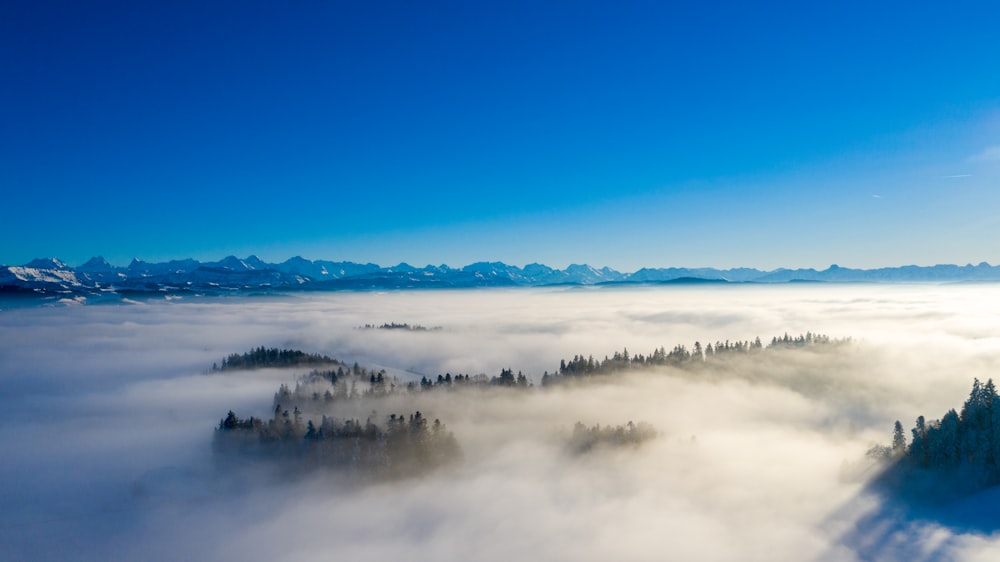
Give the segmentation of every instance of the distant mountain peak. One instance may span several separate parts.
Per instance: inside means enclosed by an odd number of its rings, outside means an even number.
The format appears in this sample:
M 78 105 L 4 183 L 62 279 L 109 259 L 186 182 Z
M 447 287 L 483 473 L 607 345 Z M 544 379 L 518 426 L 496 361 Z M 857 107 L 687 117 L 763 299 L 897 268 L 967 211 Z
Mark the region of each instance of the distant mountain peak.
M 217 266 L 239 271 L 255 269 L 241 259 L 234 256 L 230 255 L 217 262 Z
M 114 270 L 114 267 L 102 256 L 96 256 L 91 258 L 84 264 L 76 268 L 78 271 L 91 272 L 102 272 Z
M 255 269 L 263 269 L 267 267 L 267 264 L 256 255 L 251 254 L 246 258 L 243 261 L 250 266 Z
M 68 268 L 67 264 L 56 258 L 37 258 L 24 265 L 24 267 L 35 269 L 41 269 L 62 270 Z

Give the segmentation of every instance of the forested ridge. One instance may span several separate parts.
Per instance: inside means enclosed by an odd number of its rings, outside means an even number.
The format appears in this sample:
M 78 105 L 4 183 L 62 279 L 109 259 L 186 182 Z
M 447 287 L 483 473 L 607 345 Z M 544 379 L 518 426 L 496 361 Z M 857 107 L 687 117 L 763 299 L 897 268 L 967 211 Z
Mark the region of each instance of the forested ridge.
M 265 368 L 280 368 L 318 365 L 343 364 L 337 360 L 325 355 L 308 353 L 298 350 L 260 347 L 241 354 L 232 354 L 223 359 L 220 364 L 213 364 L 212 371 L 239 370 Z
M 220 421 L 214 442 L 216 452 L 225 455 L 235 454 L 256 459 L 286 461 L 301 469 L 334 468 L 360 472 L 368 476 L 406 476 L 432 469 L 457 458 L 459 450 L 456 440 L 438 419 L 429 422 L 419 411 L 408 415 L 392 414 L 381 420 L 340 419 L 324 415 L 318 423 L 304 419 L 297 407 L 290 413 L 278 405 L 268 420 L 252 417 L 241 419 L 232 410 Z
M 359 398 L 370 398 L 432 390 L 497 387 L 528 388 L 532 386 L 527 377 L 522 373 L 514 374 L 510 369 L 502 369 L 499 375 L 491 377 L 484 375 L 451 374 L 441 375 L 434 379 L 423 376 L 420 381 L 401 381 L 398 377 L 388 375 L 384 369 L 376 371 L 363 368 L 356 363 L 353 367 L 339 367 L 335 370 L 314 370 L 300 377 L 293 387 L 283 383 L 274 396 L 274 405 L 283 404 L 289 407 L 296 406 L 313 409 L 318 405 Z
M 620 373 L 625 371 L 646 369 L 653 367 L 695 368 L 721 359 L 770 351 L 777 351 L 789 349 L 836 346 L 849 343 L 851 339 L 834 339 L 825 335 L 808 333 L 793 337 L 786 334 L 775 337 L 765 346 L 759 337 L 751 341 L 718 341 L 704 345 L 696 341 L 690 349 L 680 343 L 667 352 L 666 347 L 661 347 L 647 354 L 630 354 L 627 348 L 610 356 L 605 356 L 603 360 L 597 360 L 592 356 L 576 355 L 570 360 L 562 360 L 557 372 L 551 373 L 545 372 L 542 377 L 542 385 L 550 385 L 569 380 L 579 381 L 587 377 Z

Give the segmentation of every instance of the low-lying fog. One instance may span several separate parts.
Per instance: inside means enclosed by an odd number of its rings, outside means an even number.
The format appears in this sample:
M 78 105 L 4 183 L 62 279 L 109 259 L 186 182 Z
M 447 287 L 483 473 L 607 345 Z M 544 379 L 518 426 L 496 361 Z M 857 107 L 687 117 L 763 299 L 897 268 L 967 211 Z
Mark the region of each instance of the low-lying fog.
M 1000 537 L 925 519 L 896 516 L 862 488 L 869 477 L 864 453 L 873 443 L 888 443 L 896 418 L 909 430 L 918 414 L 934 419 L 965 401 L 974 377 L 985 380 L 1000 372 L 1000 286 L 785 285 L 690 288 L 483 290 L 313 294 L 274 298 L 197 298 L 129 304 L 4 309 L 0 320 L 0 557 L 11 560 L 718 560 L 997 559 Z M 309 369 L 207 373 L 223 357 L 259 346 L 303 349 L 378 368 L 405 379 L 442 373 L 497 374 L 503 367 L 525 372 L 535 383 L 575 354 L 649 353 L 656 348 L 808 332 L 855 340 L 834 352 L 778 354 L 742 367 L 731 362 L 698 374 L 670 371 L 609 378 L 590 385 L 539 389 L 462 400 L 446 393 L 421 396 L 417 406 L 447 424 L 462 448 L 462 461 L 419 477 L 362 485 L 325 473 L 283 479 L 227 476 L 229 459 L 212 459 L 212 432 L 226 412 L 268 417 L 276 389 Z M 560 445 L 577 420 L 589 425 L 647 421 L 660 435 L 641 446 L 572 456 Z M 357 329 L 390 321 L 442 328 L 425 331 Z

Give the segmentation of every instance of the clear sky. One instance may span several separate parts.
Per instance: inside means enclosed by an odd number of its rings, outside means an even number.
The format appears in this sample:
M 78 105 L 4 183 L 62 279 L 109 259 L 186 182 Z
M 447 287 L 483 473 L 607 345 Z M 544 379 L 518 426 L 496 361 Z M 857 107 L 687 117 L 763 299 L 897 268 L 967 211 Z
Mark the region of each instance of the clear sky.
M 5 0 L 0 9 L 0 264 L 54 256 L 75 265 L 98 253 L 115 262 L 256 255 L 277 262 L 292 256 L 365 262 L 464 265 L 478 260 L 606 265 L 626 271 L 644 266 L 865 267 L 1000 260 L 1000 3 L 984 3 L 463 1 L 139 2 Z

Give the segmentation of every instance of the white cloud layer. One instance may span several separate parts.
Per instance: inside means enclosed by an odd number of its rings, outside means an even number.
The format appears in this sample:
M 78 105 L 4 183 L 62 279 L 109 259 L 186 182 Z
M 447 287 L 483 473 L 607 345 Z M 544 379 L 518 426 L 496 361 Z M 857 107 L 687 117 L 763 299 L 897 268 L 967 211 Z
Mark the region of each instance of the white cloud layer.
M 0 452 L 0 550 L 10 559 L 295 560 L 789 560 L 915 559 L 924 556 L 987 561 L 1000 553 L 1000 542 L 988 533 L 899 515 L 864 491 L 863 453 L 875 441 L 886 442 L 895 418 L 909 428 L 918 414 L 934 418 L 965 400 L 973 377 L 991 378 L 1000 364 L 1000 286 L 785 286 L 760 286 L 345 293 L 278 298 L 196 299 L 135 305 L 13 309 L 0 312 Z M 220 357 L 261 345 L 297 348 L 387 368 L 403 377 L 522 370 L 535 380 L 575 354 L 649 353 L 656 347 L 810 331 L 855 338 L 857 345 L 840 353 L 801 353 L 729 364 L 695 375 L 673 372 L 616 379 L 605 384 L 458 401 L 440 392 L 420 395 L 413 406 L 445 421 L 464 449 L 462 463 L 416 479 L 358 487 L 329 474 L 291 480 L 258 479 L 215 463 L 210 448 L 213 428 L 229 408 L 244 416 L 269 414 L 273 391 L 296 374 L 274 370 L 204 375 Z M 638 449 L 578 457 L 566 455 L 560 441 L 574 422 L 620 424 L 630 420 L 650 422 L 662 435 Z M 404 322 L 444 328 L 427 332 L 357 330 L 359 325 Z

